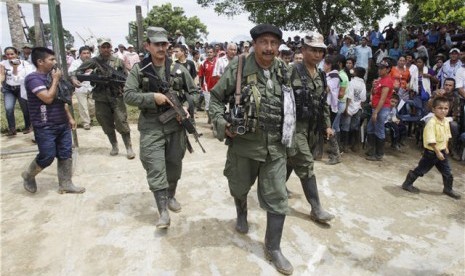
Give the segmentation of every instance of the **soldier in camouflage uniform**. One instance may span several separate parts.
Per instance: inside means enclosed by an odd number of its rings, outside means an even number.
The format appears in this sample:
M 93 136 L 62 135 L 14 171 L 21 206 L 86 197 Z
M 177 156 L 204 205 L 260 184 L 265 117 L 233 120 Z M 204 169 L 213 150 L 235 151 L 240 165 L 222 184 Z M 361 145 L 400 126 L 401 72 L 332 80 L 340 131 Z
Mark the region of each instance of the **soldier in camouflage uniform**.
M 283 34 L 277 27 L 267 24 L 260 24 L 249 31 L 253 40 L 255 52 L 232 60 L 219 81 L 211 91 L 211 100 L 209 112 L 215 129 L 217 138 L 221 140 L 227 137 L 228 145 L 227 160 L 225 165 L 224 174 L 228 180 L 230 192 L 234 199 L 237 213 L 236 230 L 240 233 L 248 233 L 247 210 L 247 194 L 258 177 L 258 186 L 257 190 L 260 207 L 267 211 L 267 223 L 265 241 L 265 254 L 274 264 L 277 270 L 285 274 L 292 274 L 293 267 L 280 250 L 280 243 L 286 214 L 288 210 L 288 203 L 285 183 L 286 171 L 286 146 L 280 141 L 284 134 L 284 127 L 286 122 L 283 97 L 284 93 L 293 94 L 289 87 L 288 73 L 285 63 L 275 57 Z M 239 59 L 242 59 L 241 89 L 235 98 L 236 82 L 238 75 Z M 230 106 L 229 118 L 225 118 L 224 105 L 229 102 Z M 236 98 L 241 98 L 240 104 L 236 105 Z M 295 114 L 293 114 L 293 127 L 295 122 Z M 242 106 L 243 113 L 239 112 Z
M 314 162 L 311 150 L 316 137 L 320 131 L 326 131 L 326 135 L 329 136 L 334 134 L 330 121 L 329 112 L 329 108 L 326 102 L 326 94 L 325 73 L 316 68 L 324 56 L 326 49 L 322 35 L 316 32 L 310 32 L 305 36 L 302 51 L 304 58 L 302 63 L 293 64 L 291 72 L 291 83 L 294 93 L 296 104 L 296 118 L 297 116 L 296 129 L 295 144 L 293 149 L 289 151 L 287 166 L 287 180 L 293 169 L 300 179 L 305 196 L 312 208 L 310 214 L 310 218 L 319 222 L 327 222 L 335 217 L 323 209 L 320 203 L 314 169 Z
M 186 68 L 178 63 L 175 63 L 165 55 L 169 44 L 166 30 L 158 27 L 148 27 L 147 32 L 147 49 L 151 54 L 133 67 L 128 76 L 124 89 L 124 99 L 127 104 L 139 107 L 141 111 L 139 116 L 138 129 L 140 133 L 140 159 L 147 173 L 147 180 L 151 191 L 153 192 L 160 216 L 156 228 L 166 228 L 170 226 L 170 219 L 167 208 L 175 212 L 181 212 L 181 206 L 174 197 L 179 179 L 182 171 L 182 160 L 186 151 L 187 135 L 185 130 L 175 117 L 163 124 L 160 120 L 160 115 L 170 111 L 173 104 L 164 93 L 176 90 L 179 101 L 184 103 L 187 113 L 187 96 L 197 91 L 193 80 Z
M 130 129 L 127 120 L 127 115 L 126 106 L 123 100 L 123 91 L 124 81 L 115 82 L 115 74 L 119 75 L 121 79 L 124 79 L 126 74 L 123 61 L 115 57 L 111 53 L 112 47 L 110 39 L 103 38 L 99 40 L 99 56 L 93 58 L 82 63 L 80 67 L 73 73 L 72 79 L 73 83 L 76 87 L 80 87 L 81 85 L 76 76 L 78 74 L 90 73 L 102 77 L 108 77 L 108 83 L 90 83 L 95 86 L 93 90 L 93 98 L 95 102 L 95 107 L 96 117 L 104 132 L 108 137 L 112 147 L 110 155 L 114 156 L 119 152 L 115 129 L 121 134 L 127 151 L 127 158 L 132 160 L 135 156 L 132 147 L 130 135 Z

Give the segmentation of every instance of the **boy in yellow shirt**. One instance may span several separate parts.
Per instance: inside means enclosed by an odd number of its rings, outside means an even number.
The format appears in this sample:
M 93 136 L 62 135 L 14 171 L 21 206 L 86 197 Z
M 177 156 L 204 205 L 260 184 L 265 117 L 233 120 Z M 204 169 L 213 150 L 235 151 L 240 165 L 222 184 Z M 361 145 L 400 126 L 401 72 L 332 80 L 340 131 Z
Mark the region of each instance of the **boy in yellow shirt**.
M 419 189 L 413 186 L 413 182 L 419 177 L 421 177 L 429 171 L 434 165 L 442 175 L 444 188 L 443 189 L 443 193 L 455 199 L 460 199 L 461 195 L 452 190 L 453 182 L 453 177 L 447 157 L 449 153 L 448 144 L 448 140 L 452 137 L 451 134 L 449 122 L 445 117 L 447 116 L 449 109 L 449 102 L 447 98 L 440 96 L 433 99 L 433 111 L 434 115 L 427 123 L 424 129 L 423 136 L 424 153 L 417 166 L 414 170 L 410 170 L 402 186 L 403 189 L 412 193 L 419 193 Z

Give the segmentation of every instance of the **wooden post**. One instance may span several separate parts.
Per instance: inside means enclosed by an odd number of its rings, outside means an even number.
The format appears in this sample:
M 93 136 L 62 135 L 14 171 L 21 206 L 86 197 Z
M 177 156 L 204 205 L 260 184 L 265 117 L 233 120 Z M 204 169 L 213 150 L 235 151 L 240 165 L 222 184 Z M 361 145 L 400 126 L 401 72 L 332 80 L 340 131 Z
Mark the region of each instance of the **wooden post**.
M 35 39 L 36 44 L 33 46 L 38 46 L 45 47 L 45 41 L 43 41 L 43 39 L 42 32 L 43 32 L 42 28 L 41 17 L 40 8 L 40 4 L 33 4 L 34 25 Z
M 136 6 L 136 14 L 137 32 L 137 49 L 139 52 L 143 51 L 143 22 L 141 6 Z

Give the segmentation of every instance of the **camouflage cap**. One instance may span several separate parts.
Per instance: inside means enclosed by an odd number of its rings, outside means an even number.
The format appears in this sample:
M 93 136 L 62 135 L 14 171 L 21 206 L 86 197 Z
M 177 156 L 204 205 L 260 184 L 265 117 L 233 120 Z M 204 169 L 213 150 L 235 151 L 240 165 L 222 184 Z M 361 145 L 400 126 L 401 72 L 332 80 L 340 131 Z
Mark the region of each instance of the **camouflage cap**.
M 31 49 L 35 47 L 32 45 L 33 44 L 28 43 L 24 44 L 25 45 L 21 48 L 25 49 L 23 48 L 27 48 Z
M 149 40 L 153 43 L 165 42 L 168 43 L 167 31 L 163 28 L 159 27 L 148 27 L 147 30 L 147 36 Z
M 304 38 L 304 44 L 305 44 L 311 47 L 317 48 L 321 48 L 326 49 L 327 47 L 327 45 L 325 45 L 323 36 L 320 33 L 311 31 L 307 33 Z
M 98 45 L 99 47 L 106 43 L 110 45 L 110 46 L 112 45 L 111 40 L 112 39 L 108 38 L 102 37 L 103 38 L 99 38 L 98 41 Z

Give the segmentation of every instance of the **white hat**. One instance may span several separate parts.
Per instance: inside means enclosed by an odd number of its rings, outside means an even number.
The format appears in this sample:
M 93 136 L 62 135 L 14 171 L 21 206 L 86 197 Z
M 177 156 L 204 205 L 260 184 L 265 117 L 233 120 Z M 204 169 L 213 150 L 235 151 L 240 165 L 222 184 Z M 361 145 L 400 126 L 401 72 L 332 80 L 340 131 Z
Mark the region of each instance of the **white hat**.
M 278 52 L 285 51 L 290 51 L 290 49 L 286 44 L 282 44 L 280 45 L 278 50 L 280 51 Z
M 129 44 L 128 43 L 127 48 L 132 48 L 130 47 L 134 48 L 135 47 L 131 44 Z
M 450 53 L 454 52 L 454 51 L 458 53 L 460 53 L 460 50 L 457 48 L 453 48 L 448 52 Z

